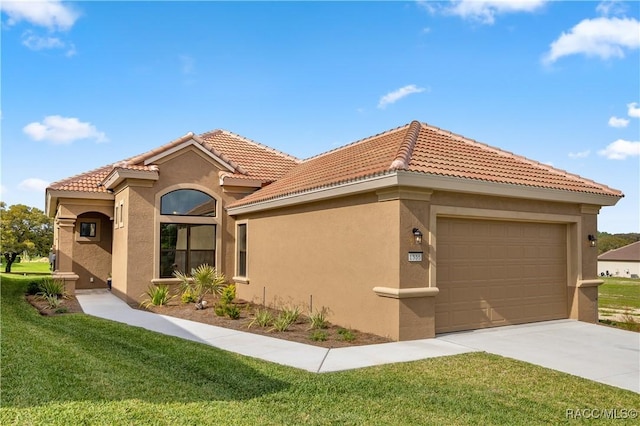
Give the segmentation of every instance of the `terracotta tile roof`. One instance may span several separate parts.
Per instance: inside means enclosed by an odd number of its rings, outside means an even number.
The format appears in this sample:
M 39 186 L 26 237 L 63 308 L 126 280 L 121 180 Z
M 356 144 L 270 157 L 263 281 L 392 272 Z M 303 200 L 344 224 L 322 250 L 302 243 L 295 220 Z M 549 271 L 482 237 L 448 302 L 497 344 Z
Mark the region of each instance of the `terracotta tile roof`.
M 280 178 L 294 166 L 302 161 L 299 159 L 233 133 L 223 130 L 217 130 L 200 135 L 200 138 L 208 145 L 228 158 L 234 163 L 240 164 L 242 174 L 254 179 L 260 179 L 266 182 L 272 182 Z
M 611 250 L 598 256 L 598 260 L 623 261 L 633 261 L 640 262 L 640 241 L 621 247 L 617 249 Z
M 145 161 L 170 150 L 193 138 L 202 140 L 202 146 L 234 168 L 234 173 L 224 174 L 236 178 L 260 180 L 265 184 L 275 181 L 301 161 L 296 158 L 227 131 L 216 130 L 194 137 L 194 133 L 189 133 L 162 146 L 137 156 L 62 180 L 51 184 L 47 189 L 86 192 L 107 192 L 100 184 L 115 168 L 132 170 L 151 171 L 158 170 L 154 164 L 144 165 Z
M 113 168 L 113 165 L 108 165 L 55 182 L 50 184 L 47 189 L 63 191 L 94 192 L 107 192 L 105 188 L 99 185 L 107 176 Z
M 581 177 L 469 139 L 420 122 L 415 121 L 408 124 L 353 143 L 306 160 L 274 183 L 234 203 L 230 207 L 246 205 L 294 194 L 393 172 L 399 170 L 431 175 L 436 175 L 491 182 L 605 195 L 621 197 L 621 192 Z

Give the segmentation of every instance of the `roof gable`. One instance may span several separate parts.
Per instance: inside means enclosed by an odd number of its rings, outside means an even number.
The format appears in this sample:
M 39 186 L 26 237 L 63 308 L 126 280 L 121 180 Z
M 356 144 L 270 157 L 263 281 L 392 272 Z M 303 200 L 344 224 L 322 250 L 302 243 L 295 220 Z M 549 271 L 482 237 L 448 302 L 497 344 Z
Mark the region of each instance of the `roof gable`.
M 232 133 L 221 130 L 215 130 L 198 136 L 191 132 L 164 145 L 139 155 L 49 184 L 47 191 L 76 191 L 80 197 L 82 193 L 97 192 L 107 192 L 107 188 L 103 184 L 105 180 L 117 170 L 124 170 L 158 172 L 154 162 L 161 162 L 163 158 L 189 146 L 193 146 L 209 155 L 226 169 L 225 176 L 231 176 L 235 178 L 261 182 L 265 184 L 276 180 L 301 161 L 296 158 Z

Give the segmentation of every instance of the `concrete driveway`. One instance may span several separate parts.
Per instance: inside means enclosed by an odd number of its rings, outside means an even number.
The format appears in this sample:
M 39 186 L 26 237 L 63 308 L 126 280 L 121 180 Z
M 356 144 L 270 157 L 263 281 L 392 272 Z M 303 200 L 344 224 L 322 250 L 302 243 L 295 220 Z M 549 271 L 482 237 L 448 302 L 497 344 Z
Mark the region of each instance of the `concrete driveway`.
M 559 320 L 536 323 L 501 327 L 438 335 L 436 339 L 461 345 L 469 348 L 516 359 L 614 386 L 640 393 L 640 334 L 604 326 L 571 320 Z

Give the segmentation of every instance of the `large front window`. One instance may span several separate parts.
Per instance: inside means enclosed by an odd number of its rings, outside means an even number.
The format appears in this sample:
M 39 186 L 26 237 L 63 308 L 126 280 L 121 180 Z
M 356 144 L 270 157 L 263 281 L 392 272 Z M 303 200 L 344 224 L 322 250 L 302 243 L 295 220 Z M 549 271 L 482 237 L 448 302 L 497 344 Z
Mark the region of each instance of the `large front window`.
M 192 269 L 204 264 L 215 266 L 216 225 L 192 224 L 161 223 L 160 228 L 160 278 L 166 278 L 173 277 L 173 272 L 178 271 L 189 273 Z

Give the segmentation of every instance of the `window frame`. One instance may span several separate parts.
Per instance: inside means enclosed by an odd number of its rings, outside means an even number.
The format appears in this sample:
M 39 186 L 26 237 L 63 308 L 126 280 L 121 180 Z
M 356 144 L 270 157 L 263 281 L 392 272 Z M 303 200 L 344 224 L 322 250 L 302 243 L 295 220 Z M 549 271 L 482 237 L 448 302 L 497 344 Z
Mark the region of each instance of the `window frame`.
M 248 220 L 241 220 L 236 222 L 235 237 L 235 261 L 234 270 L 235 274 L 233 278 L 233 281 L 240 284 L 249 284 L 249 231 Z M 241 232 L 240 231 L 241 227 L 244 227 L 244 241 L 241 241 L 240 236 Z M 244 259 L 242 255 L 241 245 L 244 245 Z M 241 265 L 243 261 L 244 265 Z M 244 266 L 244 272 L 242 270 Z
M 160 198 L 160 206 L 159 204 L 160 215 L 164 216 L 185 217 L 217 217 L 218 203 L 217 199 L 206 192 L 198 189 L 188 188 L 180 188 L 164 193 Z M 175 213 L 163 213 L 163 199 L 168 196 L 175 193 L 182 192 L 197 192 L 209 197 L 214 203 L 214 208 L 212 214 L 207 214 L 201 215 L 197 214 L 181 213 L 173 212 Z M 197 206 L 193 208 L 197 208 Z
M 159 268 L 158 275 L 160 279 L 175 278 L 172 274 L 163 276 L 163 267 L 162 260 L 164 253 L 172 251 L 176 253 L 180 252 L 184 252 L 184 270 L 180 271 L 187 274 L 191 271 L 190 270 L 200 265 L 192 265 L 192 252 L 213 252 L 213 261 L 211 266 L 216 267 L 216 263 L 218 231 L 217 224 L 199 223 L 188 223 L 160 222 L 160 240 L 162 240 L 163 225 L 169 225 L 184 226 L 186 229 L 186 234 L 185 239 L 187 248 L 178 250 L 178 248 L 168 249 L 163 248 L 161 243 L 159 250 Z M 200 249 L 192 249 L 191 246 L 193 242 L 191 236 L 193 227 L 206 226 L 213 227 L 213 232 L 214 236 L 213 241 L 213 249 L 204 250 Z M 176 256 L 174 255 L 174 260 Z
M 101 232 L 101 220 L 98 218 L 80 218 L 76 220 L 75 238 L 77 242 L 100 242 Z M 87 223 L 95 225 L 95 234 L 92 236 L 83 236 L 81 232 L 84 224 L 88 224 Z
M 196 184 L 176 184 L 165 188 L 155 194 L 154 244 L 153 269 L 153 277 L 151 282 L 155 284 L 173 284 L 179 281 L 175 278 L 160 278 L 161 270 L 161 261 L 160 257 L 161 247 L 160 235 L 161 231 L 161 224 L 167 223 L 192 225 L 192 224 L 215 225 L 215 253 L 214 258 L 216 267 L 223 265 L 222 260 L 222 252 L 221 241 L 224 231 L 224 219 L 220 213 L 223 206 L 219 195 L 211 190 L 211 188 Z M 161 200 L 164 195 L 180 189 L 190 189 L 202 192 L 214 199 L 216 208 L 215 216 L 195 216 L 161 215 Z

